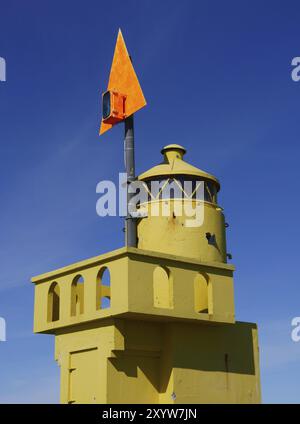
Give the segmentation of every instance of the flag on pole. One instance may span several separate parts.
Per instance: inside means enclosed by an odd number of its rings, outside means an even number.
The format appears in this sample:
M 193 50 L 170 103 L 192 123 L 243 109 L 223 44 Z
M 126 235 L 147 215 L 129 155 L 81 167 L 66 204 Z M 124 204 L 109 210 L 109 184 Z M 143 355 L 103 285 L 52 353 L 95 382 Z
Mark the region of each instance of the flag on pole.
M 126 45 L 121 30 L 119 29 L 113 60 L 111 68 L 107 90 L 103 97 L 103 101 L 110 101 L 112 106 L 111 110 L 105 104 L 105 113 L 116 114 L 115 117 L 110 119 L 103 113 L 100 130 L 100 135 L 101 135 L 122 120 L 131 115 L 146 105 L 146 101 L 126 47 Z M 121 105 L 122 98 L 123 102 L 122 113 L 117 110 Z

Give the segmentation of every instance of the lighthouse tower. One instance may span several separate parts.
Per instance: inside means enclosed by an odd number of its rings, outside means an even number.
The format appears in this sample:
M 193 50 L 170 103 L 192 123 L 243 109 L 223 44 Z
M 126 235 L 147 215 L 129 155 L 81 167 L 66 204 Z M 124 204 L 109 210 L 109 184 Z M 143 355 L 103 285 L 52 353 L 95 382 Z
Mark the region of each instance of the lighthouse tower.
M 137 248 L 124 247 L 33 278 L 35 286 L 34 332 L 55 335 L 55 358 L 61 370 L 61 403 L 69 403 L 260 403 L 259 362 L 257 328 L 255 324 L 236 321 L 234 312 L 233 265 L 227 263 L 227 258 L 224 215 L 217 198 L 221 183 L 213 176 L 184 161 L 185 148 L 175 144 L 162 148 L 163 162 L 138 176 L 146 192 L 145 200 L 139 203 L 139 215 L 137 228 L 138 240 Z M 193 210 L 199 212 L 196 220 L 190 215 Z

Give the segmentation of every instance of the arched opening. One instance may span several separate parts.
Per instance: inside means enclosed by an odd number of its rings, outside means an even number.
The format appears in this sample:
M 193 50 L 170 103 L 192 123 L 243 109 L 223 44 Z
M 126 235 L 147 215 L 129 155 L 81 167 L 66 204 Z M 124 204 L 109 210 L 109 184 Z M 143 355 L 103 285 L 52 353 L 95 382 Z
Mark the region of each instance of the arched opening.
M 79 315 L 84 313 L 84 280 L 82 276 L 83 275 L 77 275 L 74 279 L 71 286 L 71 316 L 79 316 Z
M 208 313 L 208 282 L 206 278 L 202 274 L 198 274 L 195 279 L 194 282 L 194 299 L 195 311 L 198 313 Z
M 159 266 L 154 269 L 153 276 L 153 299 L 154 307 L 163 308 L 173 308 L 173 289 L 172 278 L 168 270 Z
M 55 282 L 53 282 L 50 287 L 48 293 L 48 303 L 47 307 L 48 309 L 47 314 L 47 318 L 48 322 L 54 322 L 59 320 L 60 314 L 60 292 L 59 285 Z
M 106 267 L 104 267 L 100 269 L 97 278 L 96 300 L 96 310 L 109 308 L 111 305 L 111 282 L 109 269 Z

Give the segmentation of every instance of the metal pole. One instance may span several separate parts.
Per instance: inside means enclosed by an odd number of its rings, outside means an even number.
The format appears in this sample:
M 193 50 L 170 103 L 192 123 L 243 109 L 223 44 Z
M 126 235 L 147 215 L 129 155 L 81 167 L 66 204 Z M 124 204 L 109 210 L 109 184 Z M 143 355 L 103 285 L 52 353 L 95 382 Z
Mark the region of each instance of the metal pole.
M 131 182 L 135 180 L 135 168 L 134 145 L 134 119 L 133 114 L 125 119 L 125 138 L 124 142 L 125 160 L 125 165 L 127 176 L 127 212 L 125 230 L 126 245 L 130 247 L 137 247 L 137 226 L 136 219 L 131 216 L 128 210 L 128 206 L 134 193 L 128 193 L 128 187 Z

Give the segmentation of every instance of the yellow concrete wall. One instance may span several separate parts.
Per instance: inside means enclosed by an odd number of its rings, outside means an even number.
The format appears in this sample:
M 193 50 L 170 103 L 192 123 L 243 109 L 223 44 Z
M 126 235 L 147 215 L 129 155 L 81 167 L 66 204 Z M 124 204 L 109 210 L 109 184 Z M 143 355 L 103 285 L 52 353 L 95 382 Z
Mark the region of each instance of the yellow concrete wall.
M 56 336 L 56 359 L 60 363 L 62 379 L 61 388 L 61 402 L 66 403 L 189 403 L 260 403 L 260 393 L 258 346 L 256 325 L 247 323 L 223 324 L 196 323 L 192 324 L 176 322 L 168 323 L 122 319 L 116 320 L 105 320 L 97 327 L 90 329 L 83 329 Z
M 71 326 L 75 324 L 108 317 L 128 311 L 128 260 L 124 255 L 120 257 L 118 252 L 113 255 L 102 255 L 92 260 L 84 261 L 38 277 L 35 281 L 34 332 L 41 332 L 46 331 L 51 332 L 64 326 Z M 106 287 L 101 287 L 102 295 L 107 295 L 110 291 L 111 302 L 110 307 L 106 309 L 98 309 L 96 306 L 96 301 L 99 284 L 98 277 L 99 272 L 107 267 L 110 273 L 111 286 L 110 290 Z M 48 292 L 54 281 L 59 285 L 60 293 L 60 320 L 49 323 L 47 314 L 48 304 Z M 84 292 L 83 301 L 84 299 L 83 313 L 77 314 L 73 317 L 72 299 L 72 283 L 80 275 L 85 279 L 80 289 Z
M 169 254 L 189 257 L 200 261 L 227 262 L 226 251 L 225 222 L 222 210 L 218 205 L 206 202 L 200 203 L 203 210 L 203 223 L 195 227 L 191 227 L 187 225 L 187 221 L 193 219 L 184 213 L 184 204 L 191 203 L 191 207 L 195 209 L 195 201 L 187 200 L 158 200 L 144 204 L 140 208 L 141 212 L 148 211 L 148 216 L 138 221 L 138 246 L 140 249 L 156 251 Z M 215 236 L 216 245 L 209 244 L 205 234 L 209 232 Z M 163 215 L 163 207 L 167 208 L 169 212 L 168 216 Z M 180 216 L 176 209 L 181 208 L 183 212 Z M 159 216 L 153 216 L 153 214 L 159 214 Z
M 128 249 L 124 248 L 107 255 L 103 255 L 34 278 L 35 286 L 34 332 L 55 332 L 61 328 L 114 316 L 134 315 L 140 314 L 142 320 L 144 315 L 157 316 L 161 319 L 175 318 L 195 320 L 206 320 L 222 322 L 234 322 L 233 266 L 225 264 L 202 263 L 198 261 L 136 249 Z M 101 295 L 110 297 L 110 307 L 106 309 L 97 309 L 96 300 L 99 284 L 97 277 L 100 271 L 105 268 L 109 268 L 111 279 L 110 288 L 106 286 L 101 286 Z M 207 291 L 208 309 L 205 313 L 196 310 L 195 303 L 199 292 L 195 289 L 195 280 L 202 275 L 207 280 Z M 59 287 L 60 301 L 59 321 L 49 321 L 49 290 L 55 281 Z M 73 283 L 79 276 L 83 276 L 84 282 L 80 284 L 80 289 L 82 304 L 74 306 L 74 288 Z M 163 274 L 168 275 L 169 281 L 164 285 L 160 278 Z M 75 293 L 79 293 L 77 286 Z M 74 311 L 81 312 L 74 315 Z
M 128 286 L 129 310 L 136 313 L 143 314 L 159 315 L 163 320 L 163 317 L 170 317 L 185 318 L 195 320 L 201 319 L 206 320 L 216 320 L 222 322 L 234 322 L 235 318 L 234 305 L 234 293 L 232 271 L 229 266 L 217 268 L 197 262 L 187 262 L 181 263 L 175 260 L 174 256 L 163 255 L 158 256 L 148 255 L 141 260 L 141 255 L 132 254 L 130 257 Z M 154 298 L 155 286 L 154 280 L 156 268 L 162 268 L 166 270 L 169 276 L 171 289 L 168 290 L 170 297 L 167 307 L 159 307 Z M 204 276 L 207 281 L 208 313 L 199 313 L 195 308 L 195 297 L 197 293 L 195 289 L 195 279 L 200 275 Z M 169 297 L 166 293 L 165 298 Z
M 55 358 L 61 370 L 61 403 L 106 403 L 107 399 L 107 358 L 114 356 L 113 350 L 124 350 L 124 339 L 118 328 L 117 323 L 107 319 L 102 321 L 101 326 L 95 323 L 91 323 L 80 328 L 73 327 L 61 334 L 56 335 L 55 340 Z
M 257 334 L 257 329 L 255 324 L 237 322 L 236 324 L 206 325 L 173 324 L 168 326 L 168 331 L 172 333 L 172 367 L 174 375 L 174 391 L 176 395 L 176 403 L 261 403 L 259 367 L 259 356 Z

